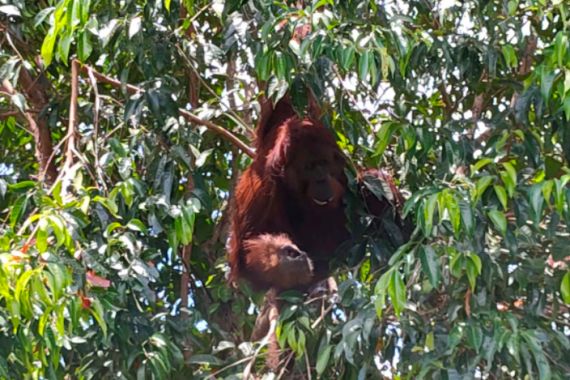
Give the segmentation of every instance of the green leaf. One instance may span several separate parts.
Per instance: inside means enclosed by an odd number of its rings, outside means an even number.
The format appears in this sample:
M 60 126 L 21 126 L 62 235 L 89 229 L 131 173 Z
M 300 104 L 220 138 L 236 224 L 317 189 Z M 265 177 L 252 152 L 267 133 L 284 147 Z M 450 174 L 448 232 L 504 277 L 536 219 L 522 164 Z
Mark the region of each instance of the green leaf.
M 378 319 L 381 320 L 385 306 L 386 306 L 386 294 L 387 293 L 383 292 L 379 294 L 375 297 L 374 303 L 375 309 L 377 316 Z
M 541 72 L 541 94 L 545 103 L 549 103 L 551 94 L 553 84 L 556 77 L 556 73 L 548 70 L 547 68 L 543 66 Z
M 67 28 L 70 33 L 72 33 L 75 29 L 81 23 L 81 19 L 80 8 L 82 0 L 72 0 L 69 6 L 68 11 L 68 21 Z
M 383 122 L 377 134 L 376 145 L 374 148 L 374 156 L 381 156 L 384 152 L 389 143 L 392 141 L 394 134 L 403 126 L 399 123 L 392 122 L 390 121 Z
M 475 266 L 477 275 L 479 275 L 481 273 L 482 269 L 482 263 L 480 258 L 476 253 L 470 252 L 469 254 L 468 252 L 468 257 L 470 260 Z
M 82 0 L 81 3 L 81 22 L 84 23 L 88 22 L 89 19 L 91 0 Z
M 36 28 L 42 24 L 54 11 L 56 7 L 46 7 L 37 13 L 34 18 L 34 25 L 33 23 L 34 28 Z
M 558 177 L 564 164 L 553 156 L 546 156 L 545 159 L 545 172 L 546 178 L 552 179 Z
M 29 180 L 24 180 L 26 181 L 21 181 L 14 184 L 9 185 L 9 188 L 13 191 L 27 190 L 36 186 L 36 182 Z
M 480 326 L 471 324 L 467 326 L 467 333 L 466 335 L 468 344 L 478 353 L 479 353 L 480 349 L 483 339 L 483 332 Z
M 504 210 L 506 211 L 508 207 L 507 193 L 504 187 L 499 185 L 494 185 L 494 189 L 497 196 L 502 205 Z
M 171 0 L 164 0 L 164 4 L 165 8 L 169 13 L 170 11 Z
M 391 272 L 395 270 L 396 269 L 392 269 L 386 272 L 387 273 L 382 274 L 376 283 L 376 285 L 374 288 L 374 294 L 380 294 L 385 293 L 388 291 L 388 287 L 390 283 L 390 280 Z
M 347 47 L 342 50 L 341 59 L 341 63 L 340 61 L 341 67 L 345 70 L 347 70 L 351 68 L 353 63 L 355 59 L 355 47 L 351 45 L 351 46 Z
M 465 259 L 465 255 L 459 253 L 456 249 L 452 247 L 448 247 L 447 249 L 450 256 L 450 270 L 453 276 L 459 279 L 462 275 L 466 260 Z
M 566 201 L 566 187 L 567 179 L 561 179 L 557 178 L 553 180 L 555 185 L 554 198 L 555 208 L 560 215 L 563 215 L 565 205 Z
M 514 68 L 518 67 L 518 63 L 517 56 L 515 50 L 513 46 L 509 44 L 507 44 L 502 47 L 502 52 L 506 63 L 508 67 L 513 68 Z
M 434 250 L 431 246 L 427 245 L 423 245 L 420 250 L 420 258 L 422 265 L 422 269 L 428 278 L 433 288 L 437 288 L 439 284 L 441 273 L 439 259 Z
M 52 324 L 52 330 L 57 334 L 55 334 L 58 339 L 62 339 L 64 337 L 65 333 L 65 315 L 64 317 L 65 309 L 65 305 L 61 305 L 55 309 L 55 329 L 54 329 Z
M 502 212 L 498 210 L 489 210 L 488 215 L 491 220 L 497 229 L 503 236 L 506 234 L 507 228 L 507 220 L 503 212 Z
M 395 70 L 395 66 L 394 62 L 392 58 L 388 53 L 388 51 L 386 47 L 381 47 L 380 49 L 381 67 L 382 79 L 384 80 L 388 79 L 389 74 L 391 73 L 393 74 Z
M 56 31 L 54 26 L 52 26 L 46 35 L 43 42 L 41 49 L 41 55 L 45 66 L 49 66 L 53 58 L 53 51 L 55 46 L 56 38 Z
M 25 194 L 16 199 L 14 203 L 10 212 L 10 228 L 14 228 L 19 221 L 21 217 L 24 213 L 27 207 L 28 201 L 28 196 Z
M 530 205 L 531 205 L 534 217 L 533 220 L 537 225 L 542 215 L 543 210 L 544 198 L 542 190 L 543 183 L 539 183 L 532 186 L 529 191 Z
M 378 318 L 382 318 L 383 311 L 385 304 L 385 300 L 390 286 L 390 282 L 392 277 L 392 272 L 396 269 L 392 269 L 382 274 L 382 275 L 376 284 L 374 291 L 375 296 L 376 294 L 375 306 Z
M 15 299 L 19 302 L 21 302 L 22 295 L 25 291 L 29 290 L 27 288 L 28 283 L 37 272 L 37 270 L 28 270 L 23 273 L 17 281 L 14 293 Z
M 48 322 L 51 318 L 51 308 L 48 308 L 43 312 L 39 319 L 38 326 L 38 333 L 40 336 L 44 336 L 45 330 L 45 328 Z
M 65 288 L 69 282 L 69 277 L 65 269 L 61 265 L 53 263 L 49 263 L 48 266 L 49 271 L 45 272 L 44 273 L 47 279 L 47 283 L 50 289 L 53 296 L 54 301 L 59 301 L 63 296 Z
M 91 313 L 97 322 L 101 329 L 105 338 L 107 335 L 107 325 L 104 316 L 104 310 L 102 305 L 99 299 L 98 298 L 94 298 L 91 302 L 91 307 L 90 309 Z
M 473 165 L 472 166 L 471 171 L 473 172 L 477 172 L 479 171 L 486 166 L 494 162 L 493 161 L 491 158 L 483 158 L 479 160 Z
M 135 218 L 130 221 L 129 222 L 126 227 L 134 231 L 145 233 L 146 229 L 147 229 L 143 222 L 140 220 Z
M 475 189 L 473 193 L 473 202 L 476 203 L 483 195 L 486 190 L 494 180 L 496 178 L 493 176 L 489 175 L 481 177 L 478 181 L 477 181 Z
M 563 105 L 564 112 L 566 117 L 566 121 L 570 121 L 570 96 L 569 96 L 565 98 Z
M 120 219 L 120 217 L 118 214 L 118 207 L 114 199 L 106 198 L 100 197 L 102 196 L 94 196 L 93 201 L 97 202 L 104 206 L 113 216 Z
M 433 332 L 429 332 L 426 337 L 425 342 L 425 346 L 428 350 L 429 351 L 433 351 L 435 347 L 435 339 L 434 334 Z
M 475 253 L 470 253 L 466 255 L 467 259 L 465 262 L 465 266 L 466 272 L 471 289 L 475 291 L 477 277 L 480 275 L 482 268 L 482 264 L 480 258 Z
M 433 227 L 434 220 L 434 215 L 437 204 L 438 197 L 438 193 L 430 195 L 426 202 L 424 206 L 424 210 L 423 215 L 425 224 L 425 228 L 424 232 L 425 236 L 431 235 Z
M 541 346 L 537 339 L 531 331 L 522 331 L 520 334 L 523 339 L 527 342 L 531 352 L 535 360 L 536 365 L 539 371 L 540 379 L 552 379 L 551 369 L 542 347 Z
M 56 238 L 57 243 L 57 247 L 64 245 L 66 241 L 66 236 L 69 234 L 63 220 L 57 215 L 48 215 L 47 218 L 49 225 L 52 229 Z
M 17 331 L 21 321 L 20 304 L 15 299 L 11 299 L 6 302 L 7 306 L 7 310 L 8 310 L 13 327 L 13 333 L 15 334 Z
M 39 252 L 43 253 L 47 250 L 48 244 L 47 240 L 48 236 L 48 230 L 47 232 L 48 224 L 47 219 L 42 217 L 39 221 L 38 225 L 38 229 L 36 233 L 36 246 Z
M 370 83 L 372 86 L 376 85 L 376 84 L 380 78 L 379 75 L 378 66 L 376 62 L 376 56 L 373 51 L 368 52 L 369 56 L 368 61 L 369 69 L 368 69 L 370 76 Z
M 288 333 L 286 339 L 288 345 L 295 353 L 297 350 L 297 342 L 296 335 L 297 329 L 293 327 L 288 331 Z
M 168 241 L 170 246 L 172 250 L 176 252 L 178 248 L 180 242 L 178 236 L 179 236 L 179 232 L 176 228 L 176 219 L 175 222 L 175 228 L 168 231 L 167 232 Z
M 502 180 L 508 194 L 509 198 L 513 198 L 515 190 L 516 186 L 516 172 L 514 172 L 514 168 L 510 165 L 509 164 L 509 169 L 505 171 L 501 171 L 500 174 Z
M 398 270 L 393 270 L 390 277 L 390 281 L 389 285 L 388 290 L 396 316 L 400 316 L 401 312 L 404 310 L 407 298 L 406 291 L 406 287 L 401 275 Z
M 552 180 L 547 180 L 543 182 L 542 191 L 543 197 L 547 204 L 550 205 L 551 203 L 551 197 L 554 186 L 554 181 Z
M 88 59 L 92 52 L 93 48 L 91 43 L 91 39 L 90 35 L 86 30 L 79 35 L 77 50 L 78 57 L 81 62 L 85 62 Z
M 358 74 L 361 81 L 365 81 L 368 75 L 369 71 L 369 55 L 367 50 L 360 55 L 358 65 Z
M 288 77 L 288 76 L 286 63 L 284 55 L 280 52 L 275 52 L 275 54 L 273 54 L 273 66 L 275 69 L 275 73 L 277 77 L 278 78 L 282 80 L 290 79 Z
M 570 271 L 568 271 L 564 276 L 561 283 L 560 290 L 562 297 L 563 301 L 567 304 L 570 304 Z
M 450 192 L 446 194 L 445 201 L 445 206 L 448 212 L 449 216 L 455 236 L 459 237 L 460 232 L 461 228 L 461 212 L 458 201 L 453 194 Z
M 300 329 L 299 328 L 298 333 L 297 348 L 296 353 L 298 358 L 302 357 L 306 350 L 306 336 L 304 332 Z
M 554 52 L 558 66 L 561 68 L 565 67 L 566 59 L 565 60 L 568 44 L 568 37 L 565 32 L 559 31 L 555 38 L 554 48 Z
M 516 14 L 518 6 L 519 6 L 519 0 L 509 0 L 507 3 L 507 8 L 508 14 L 509 16 L 513 16 Z
M 467 202 L 463 201 L 459 201 L 459 207 L 461 215 L 461 219 L 463 223 L 463 226 L 466 232 L 469 236 L 473 235 L 474 229 L 474 222 L 473 213 L 471 207 Z

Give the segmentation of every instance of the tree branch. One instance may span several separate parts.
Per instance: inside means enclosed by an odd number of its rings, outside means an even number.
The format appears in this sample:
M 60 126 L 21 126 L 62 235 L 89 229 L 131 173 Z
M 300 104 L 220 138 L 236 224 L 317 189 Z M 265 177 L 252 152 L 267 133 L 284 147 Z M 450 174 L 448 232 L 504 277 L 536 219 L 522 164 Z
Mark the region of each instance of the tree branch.
M 254 157 L 254 150 L 229 131 L 222 127 L 210 121 L 201 119 L 190 112 L 182 108 L 179 108 L 179 113 L 188 121 L 192 123 L 204 126 L 236 146 L 250 157 Z M 101 73 L 86 65 L 82 65 L 81 69 L 84 73 L 91 69 L 92 74 L 98 81 L 112 85 L 114 87 L 119 88 L 124 85 L 118 80 Z M 128 93 L 133 94 L 146 92 L 145 90 L 136 86 L 130 84 L 126 84 L 125 87 Z
M 49 185 L 54 181 L 57 176 L 57 169 L 54 163 L 50 158 L 53 153 L 53 145 L 50 131 L 45 120 L 39 117 L 34 116 L 30 111 L 21 111 L 28 124 L 34 139 L 35 145 L 35 155 L 40 167 L 38 177 L 40 181 L 46 181 Z M 40 89 L 36 87 L 37 82 L 32 80 L 31 76 L 25 68 L 22 68 L 19 78 L 19 84 L 26 89 L 26 97 L 33 105 L 35 109 L 41 109 L 45 107 L 44 100 Z M 10 81 L 5 79 L 2 84 L 7 93 L 12 96 L 17 93 Z

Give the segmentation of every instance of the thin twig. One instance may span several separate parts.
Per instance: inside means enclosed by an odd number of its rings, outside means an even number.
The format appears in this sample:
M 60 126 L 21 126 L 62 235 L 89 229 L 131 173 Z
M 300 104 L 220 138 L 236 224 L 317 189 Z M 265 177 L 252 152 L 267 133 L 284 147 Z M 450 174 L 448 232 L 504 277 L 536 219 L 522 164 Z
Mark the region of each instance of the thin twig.
M 262 340 L 252 356 L 250 360 L 244 369 L 242 377 L 244 380 L 248 380 L 251 373 L 252 368 L 256 361 L 256 360 L 260 353 L 262 348 L 268 345 L 271 339 L 275 339 L 274 336 L 277 324 L 277 320 L 270 321 L 270 326 L 268 331 L 266 335 Z
M 211 2 L 205 5 L 200 9 L 190 18 L 189 23 L 192 24 L 200 15 L 202 13 L 208 9 L 213 3 L 214 2 Z M 181 28 L 182 28 L 182 26 L 178 27 Z
M 311 373 L 310 361 L 309 360 L 308 354 L 306 351 L 304 356 L 305 358 L 305 363 L 307 372 L 307 380 L 312 380 Z
M 93 124 L 94 128 L 93 137 L 93 152 L 95 163 L 95 170 L 99 178 L 103 178 L 103 172 L 100 165 L 99 156 L 99 146 L 98 142 L 99 128 L 99 116 L 100 110 L 101 98 L 98 91 L 97 81 L 93 74 L 93 73 L 90 67 L 87 71 L 90 83 L 93 90 L 94 96 Z M 105 181 L 101 181 L 106 193 L 107 187 Z
M 7 112 L 0 113 L 0 120 L 4 120 L 10 117 L 19 115 L 19 111 L 5 111 Z M 5 93 L 1 93 L 2 95 L 9 96 L 9 94 Z M 27 129 L 25 130 L 29 132 Z
M 287 366 L 293 357 L 294 353 L 295 352 L 291 351 L 285 360 L 277 377 L 277 380 L 281 379 L 285 374 L 287 370 Z
M 249 356 L 241 359 L 226 366 L 214 372 L 206 377 L 206 380 L 211 380 L 216 379 L 216 376 L 221 373 L 229 369 L 237 366 L 250 360 L 254 356 L 253 354 Z
M 324 319 L 325 316 L 328 315 L 334 306 L 334 304 L 330 304 L 325 310 L 321 312 L 321 314 L 315 321 L 311 326 L 311 329 L 315 329 Z

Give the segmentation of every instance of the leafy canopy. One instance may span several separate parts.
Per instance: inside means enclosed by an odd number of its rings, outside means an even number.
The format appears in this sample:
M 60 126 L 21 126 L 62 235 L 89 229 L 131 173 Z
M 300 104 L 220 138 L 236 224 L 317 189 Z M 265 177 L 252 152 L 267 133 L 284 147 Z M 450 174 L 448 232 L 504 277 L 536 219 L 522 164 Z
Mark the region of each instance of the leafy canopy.
M 570 275 L 569 266 L 570 176 L 570 6 L 562 0 L 399 1 L 135 0 L 1 0 L 0 101 L 0 378 L 206 378 L 237 378 L 248 364 L 265 374 L 263 347 L 248 341 L 261 298 L 247 289 L 234 290 L 227 286 L 225 252 L 229 198 L 238 173 L 250 163 L 252 128 L 259 114 L 259 95 L 277 100 L 288 90 L 300 112 L 306 105 L 308 88 L 321 103 L 327 124 L 354 167 L 382 167 L 392 171 L 407 200 L 403 210 L 417 228 L 408 244 L 393 244 L 398 231 L 387 217 L 379 229 L 353 194 L 346 199 L 353 240 L 342 248 L 344 258 L 335 274 L 339 285 L 338 303 L 287 293 L 276 334 L 291 371 L 312 378 L 522 378 L 561 379 L 570 377 Z M 382 188 L 372 183 L 369 188 L 382 195 Z

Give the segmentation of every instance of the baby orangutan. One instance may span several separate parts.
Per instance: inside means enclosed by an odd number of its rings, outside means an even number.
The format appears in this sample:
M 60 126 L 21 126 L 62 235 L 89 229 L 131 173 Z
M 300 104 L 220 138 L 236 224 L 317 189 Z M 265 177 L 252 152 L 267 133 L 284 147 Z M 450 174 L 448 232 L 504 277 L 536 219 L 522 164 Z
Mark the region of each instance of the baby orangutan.
M 245 251 L 243 267 L 245 271 L 255 275 L 255 285 L 260 286 L 262 288 L 272 287 L 276 290 L 283 290 L 295 288 L 302 288 L 311 284 L 313 280 L 313 264 L 306 252 L 299 249 L 286 234 L 263 234 L 246 240 L 244 244 Z
M 280 302 L 277 297 L 280 291 L 290 289 L 303 289 L 308 287 L 314 282 L 313 269 L 313 264 L 307 253 L 299 249 L 286 234 L 262 234 L 244 241 L 243 270 L 255 276 L 255 280 L 251 284 L 255 287 L 270 288 L 266 295 L 264 305 L 257 318 L 251 337 L 252 342 L 266 337 L 268 346 L 268 356 L 265 364 L 272 370 L 277 372 L 279 364 L 279 346 L 276 339 L 275 330 L 279 318 Z M 246 368 L 244 378 L 248 378 L 253 360 Z

